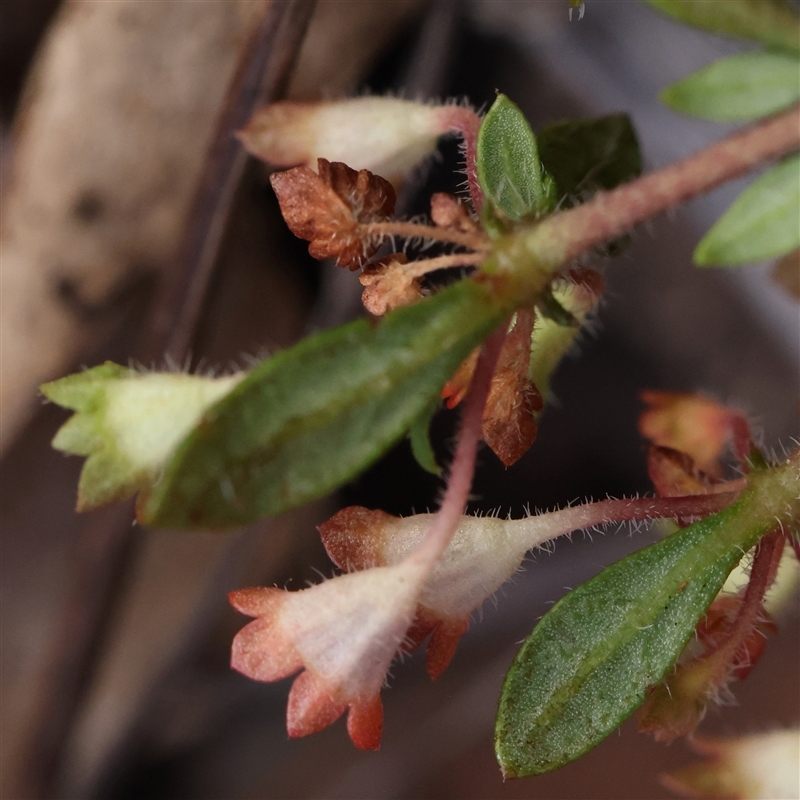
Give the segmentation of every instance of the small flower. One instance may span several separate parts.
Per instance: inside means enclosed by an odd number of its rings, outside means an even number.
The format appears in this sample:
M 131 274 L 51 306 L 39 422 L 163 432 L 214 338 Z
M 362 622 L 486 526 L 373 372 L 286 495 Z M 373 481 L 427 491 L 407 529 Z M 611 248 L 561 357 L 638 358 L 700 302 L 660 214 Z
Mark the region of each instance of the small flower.
M 282 102 L 271 105 L 257 112 L 238 135 L 250 153 L 273 165 L 287 167 L 303 164 L 314 165 L 319 157 L 346 163 L 357 169 L 367 169 L 385 176 L 394 183 L 400 182 L 417 163 L 433 152 L 440 136 L 459 129 L 474 117 L 477 127 L 477 117 L 467 109 L 456 106 L 435 106 L 396 98 L 380 97 L 361 97 L 349 99 L 311 103 Z
M 736 455 L 741 459 L 746 457 L 750 449 L 750 435 L 749 424 L 743 414 L 702 395 L 662 392 L 648 390 L 641 393 L 641 398 L 649 407 L 639 418 L 639 432 L 655 445 L 672 449 L 689 455 L 697 469 L 713 477 L 719 477 L 722 471 L 719 459 L 726 445 L 730 442 Z
M 471 614 L 517 570 L 528 550 L 570 531 L 613 521 L 659 517 L 677 511 L 685 514 L 685 498 L 665 499 L 606 500 L 516 520 L 464 516 L 442 557 L 434 566 L 424 546 L 436 515 L 424 514 L 401 518 L 355 506 L 343 509 L 319 528 L 323 542 L 334 563 L 349 573 L 297 593 L 271 588 L 250 588 L 230 593 L 230 601 L 240 612 L 256 618 L 235 635 L 231 666 L 254 680 L 276 681 L 302 670 L 290 689 L 286 726 L 291 737 L 305 736 L 329 726 L 349 707 L 348 731 L 353 742 L 362 749 L 379 748 L 383 718 L 380 693 L 388 667 L 398 651 L 410 652 L 430 635 L 427 651 L 427 671 L 434 680 L 447 667 L 468 627 Z
M 533 518 L 515 521 L 465 516 L 443 557 L 421 591 L 414 624 L 409 632 L 404 649 L 413 650 L 431 633 L 427 651 L 427 671 L 434 680 L 445 670 L 455 653 L 459 639 L 467 630 L 471 614 L 517 570 L 526 552 L 536 544 Z M 394 517 L 382 511 L 353 506 L 343 509 L 318 528 L 330 557 L 341 568 L 348 571 L 362 570 L 370 566 L 400 564 L 423 539 L 434 518 L 430 513 L 404 518 Z M 547 520 L 542 519 L 541 531 L 548 527 Z
M 147 493 L 158 479 L 181 440 L 200 422 L 207 410 L 224 397 L 244 378 L 244 372 L 217 378 L 179 373 L 147 373 L 107 362 L 103 365 L 42 385 L 41 392 L 51 401 L 76 412 L 59 430 L 52 443 L 55 449 L 87 457 L 79 481 L 77 511 L 85 511 L 125 499 L 139 492 Z M 142 493 L 137 513 L 142 514 Z
M 403 642 L 412 620 L 427 567 L 420 562 L 409 559 L 395 566 L 377 568 L 340 576 L 302 591 L 289 592 L 273 588 L 252 588 L 232 592 L 228 598 L 236 609 L 256 619 L 244 627 L 234 638 L 231 663 L 233 668 L 255 680 L 276 681 L 305 668 L 294 682 L 288 698 L 287 727 L 290 737 L 302 737 L 319 731 L 331 724 L 349 707 L 348 732 L 355 745 L 362 749 L 379 749 L 383 719 L 380 693 L 389 665 Z

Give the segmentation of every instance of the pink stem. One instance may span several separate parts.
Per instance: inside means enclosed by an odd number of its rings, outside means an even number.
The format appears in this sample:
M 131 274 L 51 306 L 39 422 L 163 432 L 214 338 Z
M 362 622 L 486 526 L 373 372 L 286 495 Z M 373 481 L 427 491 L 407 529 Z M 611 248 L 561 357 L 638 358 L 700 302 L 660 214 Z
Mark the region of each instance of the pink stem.
M 609 523 L 663 519 L 702 518 L 725 508 L 739 496 L 738 490 L 723 493 L 674 497 L 631 498 L 615 499 L 587 503 L 506 523 L 519 530 L 518 539 L 520 546 L 527 550 L 571 532 Z
M 360 225 L 365 237 L 382 236 L 380 237 L 396 236 L 408 239 L 422 239 L 433 240 L 450 243 L 478 250 L 485 249 L 487 245 L 487 240 L 485 235 L 479 232 L 472 233 L 415 223 L 390 220 L 382 222 L 365 223 Z
M 706 658 L 721 671 L 733 663 L 741 646 L 745 643 L 759 619 L 765 595 L 775 579 L 785 544 L 785 537 L 781 530 L 777 529 L 763 537 L 757 545 L 749 580 L 734 623 L 726 640 Z
M 455 453 L 448 478 L 447 488 L 440 508 L 426 537 L 410 557 L 427 563 L 432 572 L 441 554 L 445 551 L 460 523 L 468 500 L 473 478 L 478 445 L 482 437 L 482 418 L 494 371 L 506 334 L 505 323 L 487 338 L 482 348 L 464 405 Z
M 482 119 L 471 109 L 459 106 L 446 106 L 441 109 L 443 121 L 450 129 L 458 133 L 462 137 L 465 160 L 465 170 L 470 197 L 476 213 L 480 214 L 483 205 L 484 197 L 478 180 L 477 169 L 477 140 Z
M 560 264 L 576 257 L 591 247 L 628 232 L 633 226 L 750 171 L 765 161 L 779 157 L 796 149 L 800 143 L 800 105 L 789 110 L 732 135 L 688 157 L 611 191 L 601 193 L 585 204 L 553 216 L 541 224 L 535 234 L 546 241 L 547 257 Z
M 584 525 L 588 526 L 616 522 L 656 519 L 668 519 L 701 518 L 725 508 L 738 497 L 739 492 L 725 492 L 713 494 L 672 497 L 635 498 L 631 499 L 611 499 L 557 512 L 566 515 L 571 511 L 582 510 L 586 517 Z

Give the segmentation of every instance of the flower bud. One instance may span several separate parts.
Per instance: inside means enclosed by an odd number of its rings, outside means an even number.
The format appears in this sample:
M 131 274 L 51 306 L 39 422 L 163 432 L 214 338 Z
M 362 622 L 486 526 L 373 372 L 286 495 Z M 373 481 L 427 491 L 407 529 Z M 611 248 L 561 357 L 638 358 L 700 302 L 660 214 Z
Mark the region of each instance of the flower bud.
M 137 491 L 148 489 L 157 478 L 179 442 L 197 425 L 206 409 L 228 394 L 243 377 L 244 373 L 215 378 L 179 373 L 144 373 L 108 362 L 103 365 L 43 385 L 40 390 L 48 399 L 77 413 L 62 426 L 53 441 L 53 447 L 68 453 L 88 456 L 80 477 L 77 507 L 78 511 L 89 510 L 105 504 L 126 499 Z
M 240 139 L 251 154 L 275 166 L 286 167 L 306 164 L 314 168 L 319 158 L 342 162 L 356 170 L 367 169 L 395 183 L 400 182 L 413 167 L 433 151 L 440 136 L 460 127 L 461 117 L 472 112 L 457 106 L 436 106 L 390 97 L 360 97 L 349 99 L 311 103 L 282 102 L 271 105 L 257 112 L 239 134 Z

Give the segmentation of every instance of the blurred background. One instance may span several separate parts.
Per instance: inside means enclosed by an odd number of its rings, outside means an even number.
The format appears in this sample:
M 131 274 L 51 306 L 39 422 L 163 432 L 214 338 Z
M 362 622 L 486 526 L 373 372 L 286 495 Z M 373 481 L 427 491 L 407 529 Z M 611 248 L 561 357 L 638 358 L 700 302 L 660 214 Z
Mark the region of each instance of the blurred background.
M 310 739 L 288 741 L 284 719 L 288 682 L 258 685 L 228 669 L 230 640 L 246 620 L 227 606 L 226 591 L 249 585 L 301 586 L 333 571 L 314 528 L 341 506 L 356 503 L 402 515 L 434 507 L 440 484 L 416 467 L 405 442 L 336 497 L 235 532 L 153 531 L 133 526 L 131 504 L 79 516 L 72 511 L 81 461 L 52 451 L 48 444 L 68 413 L 40 402 L 37 385 L 105 359 L 164 367 L 168 343 L 183 338 L 179 361 L 198 369 L 232 369 L 360 313 L 360 286 L 352 273 L 312 261 L 283 224 L 263 169 L 232 150 L 227 122 L 256 98 L 312 98 L 387 92 L 413 98 L 465 98 L 484 110 L 500 89 L 521 107 L 535 129 L 562 118 L 628 111 L 635 121 L 648 168 L 659 167 L 724 135 L 724 126 L 679 117 L 657 103 L 660 88 L 742 45 L 679 26 L 630 0 L 587 0 L 584 19 L 569 22 L 568 0 L 321 0 L 315 3 L 254 0 L 184 1 L 2 0 L 0 95 L 2 115 L 2 668 L 1 773 L 4 798 L 670 798 L 657 774 L 691 760 L 687 745 L 658 746 L 628 723 L 585 758 L 550 775 L 503 784 L 492 751 L 492 727 L 501 681 L 518 647 L 551 602 L 624 554 L 655 540 L 647 529 L 559 542 L 554 554 L 536 553 L 463 638 L 454 662 L 435 685 L 427 679 L 419 653 L 393 666 L 381 752 L 361 754 L 350 745 L 342 721 Z M 644 444 L 635 430 L 641 388 L 705 392 L 747 411 L 766 448 L 778 451 L 799 435 L 797 304 L 770 281 L 768 264 L 727 272 L 691 268 L 691 252 L 699 237 L 742 187 L 738 182 L 640 229 L 624 254 L 604 266 L 608 290 L 592 330 L 559 368 L 536 445 L 509 471 L 488 452 L 481 456 L 473 507 L 518 515 L 582 498 L 648 492 Z M 798 626 L 795 600 L 756 671 L 736 689 L 737 705 L 710 713 L 700 730 L 707 734 L 749 733 L 798 722 Z M 459 185 L 457 145 L 445 141 L 438 156 L 402 188 L 403 213 L 424 213 L 429 192 Z M 453 414 L 440 413 L 433 424 L 436 449 L 446 459 L 453 432 Z M 246 90 L 253 63 L 266 78 L 258 92 Z

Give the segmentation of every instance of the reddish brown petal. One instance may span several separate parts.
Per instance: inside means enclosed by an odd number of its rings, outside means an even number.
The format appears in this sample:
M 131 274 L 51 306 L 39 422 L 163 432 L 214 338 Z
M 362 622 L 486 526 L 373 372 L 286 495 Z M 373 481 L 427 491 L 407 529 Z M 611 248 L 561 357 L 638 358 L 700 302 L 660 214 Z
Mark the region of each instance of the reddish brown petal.
M 389 523 L 394 522 L 396 518 L 380 510 L 372 510 L 359 506 L 350 506 L 338 512 L 318 528 L 324 546 L 329 556 L 339 568 L 347 572 L 385 565 L 382 546 L 384 539 L 383 529 Z
M 340 162 L 330 162 L 323 158 L 319 158 L 317 164 L 319 177 L 348 205 L 356 221 L 364 223 L 388 219 L 394 213 L 396 198 L 394 189 L 389 182 L 365 169 L 357 171 Z
M 302 666 L 302 659 L 285 633 L 276 625 L 274 620 L 260 618 L 250 623 L 237 633 L 232 643 L 231 660 L 231 667 L 241 673 L 255 680 L 264 681 L 276 681 L 297 672 Z
M 442 397 L 446 402 L 447 408 L 452 409 L 458 405 L 466 394 L 473 375 L 479 354 L 480 349 L 476 348 L 461 364 L 453 376 L 445 385 L 442 391 Z
M 287 709 L 287 730 L 290 738 L 298 738 L 319 732 L 337 720 L 347 708 L 347 703 L 339 701 L 333 694 L 329 686 L 318 675 L 306 669 L 295 680 L 290 691 Z
M 441 621 L 434 630 L 428 645 L 426 656 L 426 669 L 431 680 L 436 680 L 444 671 L 450 663 L 455 654 L 461 636 L 467 632 L 469 625 L 469 619 L 457 621 Z
M 357 701 L 351 704 L 347 720 L 347 730 L 352 741 L 360 750 L 376 750 L 380 749 L 383 724 L 383 707 L 379 694 L 363 702 Z
M 305 166 L 273 174 L 270 179 L 277 196 L 285 221 L 295 235 L 310 242 L 309 253 L 317 259 L 334 258 L 339 266 L 356 268 L 377 249 L 380 241 L 373 241 L 362 225 L 388 219 L 394 210 L 395 194 L 391 184 L 366 170 L 356 171 L 341 163 L 319 158 L 317 163 L 318 173 Z
M 438 618 L 433 617 L 421 607 L 418 607 L 414 621 L 408 631 L 402 648 L 404 652 L 411 653 L 419 647 L 438 624 Z
M 229 601 L 235 609 L 249 616 L 254 617 L 277 613 L 279 606 L 286 601 L 286 592 L 276 588 L 258 587 L 252 587 L 233 591 L 228 594 Z
M 309 251 L 312 256 L 319 259 L 334 258 L 341 264 L 349 264 L 359 261 L 363 254 L 359 228 L 347 204 L 310 168 L 303 166 L 285 172 L 275 173 L 269 179 L 277 196 L 283 216 L 292 233 L 310 242 Z

